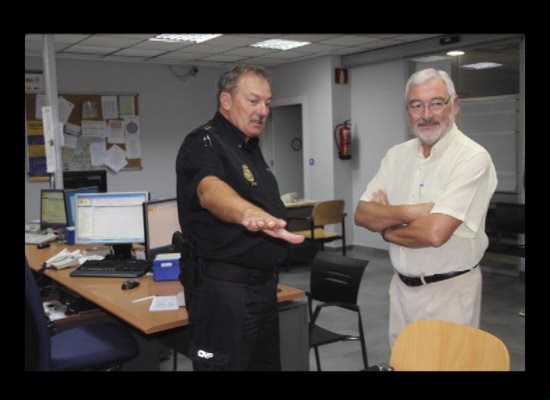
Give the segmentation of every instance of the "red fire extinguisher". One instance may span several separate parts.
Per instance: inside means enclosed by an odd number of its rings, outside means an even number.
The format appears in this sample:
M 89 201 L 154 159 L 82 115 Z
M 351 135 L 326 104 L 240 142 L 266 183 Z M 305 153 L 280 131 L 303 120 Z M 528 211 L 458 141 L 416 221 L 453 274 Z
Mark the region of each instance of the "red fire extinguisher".
M 351 137 L 351 120 L 347 120 L 342 123 L 337 125 L 334 131 L 334 136 L 337 148 L 338 148 L 338 154 L 340 159 L 351 159 L 352 150 L 351 145 L 352 144 Z

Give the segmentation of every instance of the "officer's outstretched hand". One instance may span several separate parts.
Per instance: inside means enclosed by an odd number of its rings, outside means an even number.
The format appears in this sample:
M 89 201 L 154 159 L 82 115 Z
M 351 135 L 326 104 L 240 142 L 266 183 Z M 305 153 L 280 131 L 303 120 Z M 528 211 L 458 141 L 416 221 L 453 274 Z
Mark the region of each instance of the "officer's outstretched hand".
M 304 241 L 304 236 L 295 234 L 290 232 L 285 229 L 287 223 L 285 220 L 277 218 L 263 211 L 255 211 L 247 214 L 241 223 L 243 227 L 252 232 L 261 231 L 270 236 L 281 239 L 293 244 L 298 244 Z

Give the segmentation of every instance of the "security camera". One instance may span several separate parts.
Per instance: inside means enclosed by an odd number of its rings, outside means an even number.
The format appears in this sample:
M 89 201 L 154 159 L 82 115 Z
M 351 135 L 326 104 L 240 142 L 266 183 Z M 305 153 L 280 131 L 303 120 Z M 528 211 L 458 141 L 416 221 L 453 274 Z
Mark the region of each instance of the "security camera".
M 443 45 L 447 45 L 457 43 L 460 41 L 460 37 L 458 35 L 454 35 L 452 36 L 444 37 L 440 39 L 439 43 L 443 46 Z

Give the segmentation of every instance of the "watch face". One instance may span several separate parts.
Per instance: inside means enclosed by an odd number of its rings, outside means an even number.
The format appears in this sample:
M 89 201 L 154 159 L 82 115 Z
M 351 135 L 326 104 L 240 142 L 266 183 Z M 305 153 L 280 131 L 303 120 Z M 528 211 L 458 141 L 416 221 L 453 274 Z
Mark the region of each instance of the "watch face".
M 293 138 L 291 144 L 293 150 L 297 151 L 301 150 L 302 146 L 302 142 L 301 139 L 297 138 Z

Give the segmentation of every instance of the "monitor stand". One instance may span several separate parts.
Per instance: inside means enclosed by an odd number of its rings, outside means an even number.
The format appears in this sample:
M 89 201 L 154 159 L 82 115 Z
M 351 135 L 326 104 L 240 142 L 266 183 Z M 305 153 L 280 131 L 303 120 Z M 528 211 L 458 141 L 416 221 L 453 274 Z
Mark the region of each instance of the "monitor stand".
M 132 244 L 113 244 L 112 247 L 115 259 L 124 260 L 128 260 L 133 259 L 132 254 Z

